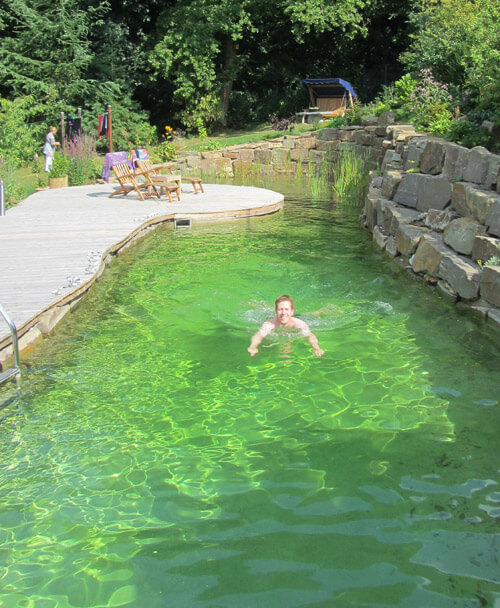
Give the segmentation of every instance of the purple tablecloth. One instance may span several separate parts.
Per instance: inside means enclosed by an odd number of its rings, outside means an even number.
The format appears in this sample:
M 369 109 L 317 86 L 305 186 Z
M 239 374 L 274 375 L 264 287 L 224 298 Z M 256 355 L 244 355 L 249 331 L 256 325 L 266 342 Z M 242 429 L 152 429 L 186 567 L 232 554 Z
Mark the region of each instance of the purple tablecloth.
M 113 165 L 126 162 L 132 170 L 133 168 L 133 162 L 129 160 L 127 151 L 118 151 L 120 152 L 107 153 L 105 156 L 101 177 L 108 183 L 110 178 L 111 168 Z

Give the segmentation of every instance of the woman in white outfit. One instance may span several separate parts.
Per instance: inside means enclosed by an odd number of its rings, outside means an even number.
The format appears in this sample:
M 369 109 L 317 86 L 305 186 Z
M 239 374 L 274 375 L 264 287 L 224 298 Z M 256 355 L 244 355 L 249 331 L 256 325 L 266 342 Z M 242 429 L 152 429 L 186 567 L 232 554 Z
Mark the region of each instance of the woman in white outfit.
M 55 147 L 61 144 L 55 140 L 55 134 L 57 130 L 55 126 L 50 126 L 49 132 L 47 134 L 45 144 L 43 150 L 45 157 L 45 172 L 50 172 L 52 165 L 55 149 Z

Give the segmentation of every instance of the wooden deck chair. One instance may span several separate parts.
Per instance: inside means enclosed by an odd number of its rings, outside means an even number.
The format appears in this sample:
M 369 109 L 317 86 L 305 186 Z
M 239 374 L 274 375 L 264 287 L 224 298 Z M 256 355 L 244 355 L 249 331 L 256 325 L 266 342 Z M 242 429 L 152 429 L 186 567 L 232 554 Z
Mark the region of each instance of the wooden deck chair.
M 181 181 L 192 183 L 195 195 L 200 192 L 204 193 L 202 179 L 198 177 L 185 176 L 181 176 Z M 149 164 L 149 166 L 155 170 L 158 176 L 161 176 L 161 170 L 168 170 L 171 175 L 173 175 L 173 169 L 177 163 L 169 162 L 154 165 Z M 147 150 L 143 149 L 134 150 L 134 161 L 136 164 L 140 161 L 142 162 L 146 161 L 150 163 Z
M 181 176 L 172 174 L 168 175 L 162 175 L 153 167 L 148 159 L 136 159 L 136 164 L 137 168 L 136 173 L 138 175 L 144 175 L 146 179 L 151 181 L 152 184 L 160 189 L 160 194 L 164 190 L 169 199 L 172 203 L 172 195 L 176 196 L 178 201 L 180 201 L 181 185 Z
M 137 192 L 141 200 L 144 201 L 145 197 L 156 196 L 160 199 L 160 194 L 154 184 L 146 178 L 146 182 L 139 183 L 136 179 L 136 175 L 132 172 L 127 163 L 119 163 L 112 166 L 111 168 L 116 178 L 120 185 L 120 187 L 109 195 L 110 198 L 116 195 L 126 195 L 133 191 Z M 146 192 L 143 193 L 144 189 Z

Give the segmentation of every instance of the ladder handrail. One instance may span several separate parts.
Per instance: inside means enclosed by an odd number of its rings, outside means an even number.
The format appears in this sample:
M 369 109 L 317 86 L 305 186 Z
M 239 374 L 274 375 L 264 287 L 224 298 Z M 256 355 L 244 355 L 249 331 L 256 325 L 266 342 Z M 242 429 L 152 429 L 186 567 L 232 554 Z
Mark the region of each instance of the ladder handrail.
M 14 353 L 15 361 L 15 366 L 20 370 L 19 354 L 18 341 L 17 333 L 17 329 L 14 323 L 8 315 L 2 305 L 0 303 L 0 313 L 3 318 L 9 326 L 12 337 Z

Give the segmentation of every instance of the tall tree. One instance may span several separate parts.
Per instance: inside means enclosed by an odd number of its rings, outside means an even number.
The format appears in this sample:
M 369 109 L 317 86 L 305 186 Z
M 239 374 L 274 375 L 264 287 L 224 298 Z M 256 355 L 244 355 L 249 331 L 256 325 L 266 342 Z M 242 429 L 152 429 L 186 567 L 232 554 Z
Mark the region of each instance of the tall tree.
M 158 41 L 150 57 L 156 76 L 174 82 L 174 100 L 194 115 L 201 106 L 214 117 L 217 109 L 222 123 L 226 122 L 230 94 L 237 78 L 245 72 L 247 59 L 251 64 L 251 43 L 260 53 L 265 54 L 262 44 L 262 39 L 271 39 L 273 30 L 282 32 L 281 40 L 269 52 L 279 51 L 273 66 L 279 70 L 279 61 L 295 59 L 281 49 L 291 44 L 304 46 L 308 40 L 316 40 L 324 35 L 330 37 L 330 45 L 335 45 L 338 39 L 346 40 L 367 33 L 364 10 L 375 0 L 253 0 L 191 0 L 187 3 L 177 3 L 174 9 L 166 11 L 158 21 Z M 267 21 L 262 19 L 262 15 L 270 16 Z M 267 61 L 267 65 L 271 67 L 273 62 Z
M 40 101 L 80 104 L 89 91 L 91 82 L 87 70 L 92 60 L 92 55 L 89 38 L 90 25 L 98 23 L 103 13 L 110 8 L 106 0 L 100 1 L 94 6 L 83 8 L 79 0 L 60 0 L 53 2 L 46 0 L 12 0 L 0 10 L 0 75 L 4 87 L 14 96 L 30 94 Z
M 417 72 L 423 68 L 430 68 L 440 81 L 452 84 L 461 89 L 469 89 L 475 99 L 486 104 L 492 102 L 497 103 L 500 90 L 500 0 L 422 0 L 412 18 L 415 29 L 410 49 L 401 56 L 408 69 Z

